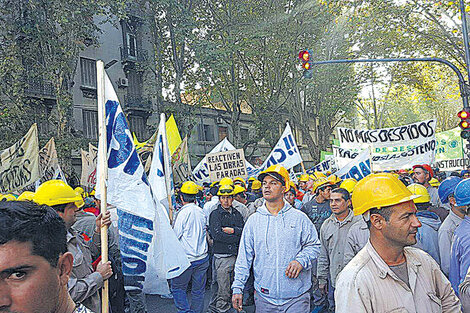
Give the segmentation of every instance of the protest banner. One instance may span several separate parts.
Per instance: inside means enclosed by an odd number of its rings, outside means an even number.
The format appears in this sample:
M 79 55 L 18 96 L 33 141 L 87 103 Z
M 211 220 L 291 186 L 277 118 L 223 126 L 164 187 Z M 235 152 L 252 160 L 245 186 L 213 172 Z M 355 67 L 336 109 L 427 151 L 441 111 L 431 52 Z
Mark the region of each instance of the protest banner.
M 201 185 L 205 182 L 210 182 L 209 175 L 209 171 L 207 167 L 206 156 L 205 156 L 197 165 L 192 172 L 192 180 L 196 183 Z M 235 147 L 229 142 L 227 138 L 225 138 L 214 147 L 208 154 L 215 153 L 225 151 L 235 150 Z M 246 168 L 249 176 L 255 176 L 249 173 L 255 173 L 256 171 L 255 167 L 246 161 Z
M 245 160 L 243 149 L 237 149 L 228 151 L 209 154 L 206 156 L 208 169 L 209 169 L 209 177 L 211 181 L 218 181 L 225 177 L 233 178 L 240 177 L 246 179 L 247 175 Z
M 371 174 L 370 158 L 370 154 L 368 150 L 364 150 L 359 154 L 345 166 L 336 172 L 335 175 L 341 178 L 341 179 L 352 178 L 356 179 L 358 181 L 370 174 Z
M 263 164 L 258 168 L 254 171 L 248 170 L 248 176 L 256 176 L 262 171 L 272 165 L 280 164 L 287 169 L 290 169 L 302 162 L 302 158 L 296 143 L 289 123 L 286 123 L 286 127 L 278 142 Z
M 170 292 L 166 280 L 179 276 L 188 268 L 190 264 L 182 247 L 170 225 L 168 217 L 162 204 L 155 201 L 152 195 L 161 191 L 159 190 L 151 190 L 149 182 L 132 140 L 127 122 L 111 82 L 106 74 L 105 79 L 107 142 L 114 143 L 108 145 L 104 154 L 101 148 L 97 159 L 105 158 L 108 167 L 107 190 L 107 202 L 117 207 L 119 235 L 125 290 L 143 289 L 144 293 L 155 294 L 166 294 Z M 98 169 L 97 199 L 101 199 L 100 188 L 103 173 Z
M 39 155 L 38 133 L 36 124 L 33 124 L 25 136 L 12 146 L 0 152 L 0 192 L 4 193 L 17 191 L 27 186 L 32 184 L 40 178 Z
M 337 169 L 337 166 L 333 155 L 326 155 L 325 160 L 316 165 L 308 170 L 307 169 L 307 173 L 312 174 L 316 172 L 320 172 L 325 173 L 330 172 L 334 173 Z
M 94 188 L 96 184 L 96 175 L 97 159 L 98 149 L 90 143 L 89 146 L 89 151 L 81 150 L 82 169 L 80 182 L 81 186 L 85 187 L 90 189 L 90 190 Z
M 53 136 L 39 152 L 39 162 L 40 166 L 41 182 L 47 181 L 53 178 L 59 168 L 59 164 L 58 159 L 55 143 L 54 137 Z
M 350 149 L 358 151 L 368 148 L 375 148 L 399 146 L 405 146 L 409 145 L 414 146 L 422 144 L 430 140 L 435 138 L 436 120 L 432 119 L 432 120 L 423 121 L 407 125 L 389 128 L 370 130 L 358 130 L 339 127 L 338 130 L 338 136 L 340 143 L 340 147 L 344 149 Z
M 171 162 L 173 171 L 174 182 L 175 184 L 179 183 L 183 183 L 185 181 L 189 180 L 191 175 L 191 166 L 187 142 L 188 138 L 186 136 L 178 147 L 173 154 L 171 158 Z

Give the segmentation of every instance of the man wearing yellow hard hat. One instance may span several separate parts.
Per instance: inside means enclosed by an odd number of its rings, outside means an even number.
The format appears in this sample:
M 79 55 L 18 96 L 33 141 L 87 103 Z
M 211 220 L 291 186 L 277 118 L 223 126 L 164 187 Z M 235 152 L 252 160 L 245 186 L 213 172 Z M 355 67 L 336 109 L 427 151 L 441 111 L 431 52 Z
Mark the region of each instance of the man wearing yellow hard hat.
M 76 220 L 76 213 L 84 204 L 82 196 L 61 180 L 51 180 L 45 182 L 39 186 L 34 195 L 33 201 L 41 205 L 47 205 L 54 209 L 64 221 L 67 229 L 67 249 L 74 255 L 74 265 L 68 285 L 69 292 L 73 300 L 77 303 L 81 303 L 94 312 L 101 313 L 101 304 L 99 291 L 103 286 L 103 281 L 111 277 L 113 273 L 110 262 L 104 263 L 100 262 L 94 271 L 92 265 L 93 260 L 97 258 L 100 252 L 100 247 L 96 244 L 100 244 L 100 228 L 103 226 L 109 226 L 111 222 L 109 211 L 105 216 L 99 215 L 96 219 L 96 226 L 92 240 L 86 242 L 76 232 L 72 227 Z
M 244 224 L 243 216 L 237 209 L 233 207 L 234 195 L 234 186 L 230 184 L 220 186 L 218 191 L 219 201 L 216 209 L 210 214 L 209 221 L 209 228 L 211 236 L 213 240 L 214 268 L 216 273 L 217 286 L 210 304 L 208 312 L 212 313 L 227 312 L 231 311 L 231 283 L 240 240 Z
M 440 217 L 435 213 L 428 210 L 431 208 L 430 197 L 425 187 L 419 184 L 412 184 L 406 187 L 415 195 L 421 196 L 413 200 L 417 209 L 416 215 L 421 223 L 423 225 L 418 229 L 417 238 L 417 242 L 414 246 L 421 249 L 431 255 L 438 264 L 440 264 L 439 248 L 438 243 L 438 230 L 441 225 Z
M 331 215 L 330 204 L 330 193 L 332 189 L 331 184 L 326 178 L 320 178 L 315 181 L 312 191 L 314 196 L 311 200 L 306 203 L 302 205 L 301 209 L 310 219 L 314 224 L 318 232 L 323 222 Z
M 206 238 L 206 217 L 202 209 L 196 205 L 196 196 L 199 191 L 198 185 L 191 181 L 187 181 L 182 184 L 179 194 L 180 200 L 183 205 L 176 218 L 174 225 L 174 230 L 191 264 L 180 276 L 171 279 L 171 289 L 175 306 L 182 312 L 202 312 L 204 305 L 204 299 L 207 271 L 209 265 L 208 246 Z M 187 297 L 187 289 L 190 281 L 192 282 L 191 291 L 191 304 Z
M 253 267 L 255 282 L 255 304 L 257 313 L 282 312 L 310 313 L 310 299 L 309 290 L 311 286 L 311 273 L 312 263 L 319 254 L 320 246 L 316 230 L 311 222 L 305 214 L 294 208 L 284 200 L 284 195 L 289 187 L 289 174 L 285 168 L 280 165 L 273 165 L 260 173 L 258 178 L 262 183 L 262 194 L 265 202 L 246 222 L 242 235 L 235 268 L 235 277 L 232 287 L 233 293 L 232 302 L 235 309 L 241 312 L 243 300 L 242 292 L 250 273 L 250 268 Z
M 339 275 L 337 280 L 335 293 L 336 313 L 359 312 L 460 312 L 460 303 L 453 290 L 449 281 L 441 271 L 438 264 L 425 252 L 411 246 L 417 243 L 416 234 L 421 224 L 416 216 L 416 208 L 413 201 L 419 195 L 413 195 L 398 178 L 388 172 L 379 174 L 372 174 L 359 181 L 354 190 L 352 200 L 355 215 L 363 215 L 370 230 L 370 239 L 364 248 L 350 261 Z
M 317 177 L 313 175 L 308 175 L 308 179 L 305 185 L 305 190 L 304 194 L 302 198 L 302 203 L 304 204 L 310 201 L 315 195 L 315 191 L 313 190 L 315 186 L 315 183 L 317 179 Z

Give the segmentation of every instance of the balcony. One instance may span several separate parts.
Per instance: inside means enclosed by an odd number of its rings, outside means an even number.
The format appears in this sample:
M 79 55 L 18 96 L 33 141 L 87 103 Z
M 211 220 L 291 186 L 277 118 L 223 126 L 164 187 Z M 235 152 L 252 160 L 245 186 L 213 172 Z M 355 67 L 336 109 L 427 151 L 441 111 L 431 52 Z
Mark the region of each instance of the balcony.
M 152 110 L 152 101 L 148 98 L 138 95 L 125 95 L 124 98 L 124 103 L 125 109 L 130 110 L 144 111 L 148 111 L 151 112 Z
M 26 81 L 26 86 L 24 91 L 26 95 L 35 97 L 48 98 L 55 98 L 56 97 L 53 84 L 49 81 L 47 81 L 41 78 L 27 78 Z

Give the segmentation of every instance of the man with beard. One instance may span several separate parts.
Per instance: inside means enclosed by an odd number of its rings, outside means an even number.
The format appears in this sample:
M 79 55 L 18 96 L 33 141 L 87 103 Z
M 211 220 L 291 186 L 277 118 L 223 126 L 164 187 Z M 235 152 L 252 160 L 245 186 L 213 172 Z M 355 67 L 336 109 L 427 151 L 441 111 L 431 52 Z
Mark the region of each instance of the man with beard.
M 419 313 L 436 312 L 460 312 L 460 303 L 453 290 L 450 283 L 431 256 L 419 249 L 411 247 L 417 242 L 416 237 L 417 231 L 421 224 L 416 215 L 417 210 L 412 200 L 419 195 L 413 195 L 398 178 L 388 173 L 372 174 L 359 181 L 354 190 L 352 200 L 355 215 L 363 215 L 370 230 L 370 239 L 366 245 L 348 264 L 338 276 L 335 293 L 336 313 L 352 312 L 415 312 Z

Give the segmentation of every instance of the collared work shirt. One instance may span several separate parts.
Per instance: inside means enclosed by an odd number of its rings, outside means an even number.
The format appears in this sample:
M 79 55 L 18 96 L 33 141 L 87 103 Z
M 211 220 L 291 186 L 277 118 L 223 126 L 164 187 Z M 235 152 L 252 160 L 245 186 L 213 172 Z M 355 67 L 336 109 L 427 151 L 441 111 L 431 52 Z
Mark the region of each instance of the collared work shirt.
M 343 260 L 346 241 L 345 239 L 351 226 L 363 218 L 360 216 L 354 216 L 353 210 L 349 210 L 348 216 L 342 221 L 338 221 L 334 214 L 324 221 L 320 230 L 320 234 L 321 250 L 317 265 L 317 276 L 321 284 L 327 284 L 328 274 L 330 275 L 332 286 L 335 287 L 336 278 L 345 265 Z
M 451 210 L 448 216 L 441 225 L 438 231 L 438 240 L 439 252 L 440 256 L 441 268 L 445 275 L 447 276 L 449 275 L 450 261 L 452 241 L 452 238 L 455 230 L 462 220 L 460 217 Z
M 364 248 L 349 263 L 338 276 L 335 292 L 336 313 L 355 312 L 353 313 L 369 312 L 373 313 L 398 312 L 432 313 L 439 312 L 461 312 L 460 303 L 453 290 L 449 281 L 441 271 L 437 263 L 427 254 L 419 249 L 405 246 L 404 251 L 408 270 L 410 287 L 400 280 L 380 256 L 369 241 Z
M 362 217 L 358 222 L 353 224 L 350 228 L 347 235 L 345 247 L 343 260 L 344 266 L 350 262 L 354 257 L 367 243 L 369 239 L 370 233 L 366 223 Z
M 100 273 L 94 271 L 92 267 L 92 262 L 93 262 L 91 249 L 98 249 L 93 242 L 85 243 L 81 237 L 71 228 L 67 233 L 67 250 L 73 254 L 73 269 L 68 284 L 68 290 L 74 302 L 82 304 L 93 311 L 98 313 L 101 312 L 101 305 L 100 296 L 98 291 L 103 287 L 103 278 Z M 92 252 L 97 254 L 97 251 Z

